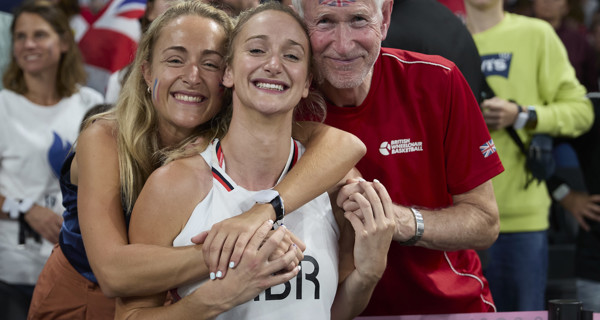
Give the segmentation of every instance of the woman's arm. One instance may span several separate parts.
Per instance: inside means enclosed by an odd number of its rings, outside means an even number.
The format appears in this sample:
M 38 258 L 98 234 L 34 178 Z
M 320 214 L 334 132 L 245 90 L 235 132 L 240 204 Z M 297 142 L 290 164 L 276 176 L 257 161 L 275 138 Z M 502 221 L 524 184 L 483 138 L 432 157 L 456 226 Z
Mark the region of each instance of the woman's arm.
M 278 185 L 273 188 L 279 192 L 284 203 L 286 213 L 292 212 L 311 200 L 329 189 L 342 179 L 348 172 L 362 157 L 366 152 L 366 147 L 356 136 L 341 130 L 317 122 L 299 122 L 294 125 L 292 136 L 306 146 L 306 151 L 299 161 Z M 275 212 L 271 204 L 257 204 L 248 211 L 240 215 L 214 225 L 204 243 L 203 250 L 208 269 L 212 272 L 221 271 L 224 277 L 229 266 L 237 266 L 245 247 L 253 233 L 262 221 L 269 219 L 275 220 Z M 297 244 L 304 250 L 303 244 L 296 240 Z
M 128 245 L 127 231 L 121 201 L 117 148 L 114 124 L 105 120 L 98 120 L 81 133 L 77 145 L 77 152 L 73 167 L 78 186 L 78 213 L 81 230 L 89 262 L 104 293 L 111 297 L 136 295 L 161 292 L 178 285 L 206 276 L 207 272 L 204 265 L 200 246 L 191 246 L 179 248 L 169 248 L 152 245 L 140 244 Z
M 348 220 L 340 223 L 340 229 L 342 233 L 340 239 L 340 262 L 339 266 L 340 274 L 340 282 L 331 311 L 332 319 L 352 319 L 360 314 L 368 304 L 376 285 L 381 278 L 386 268 L 388 250 L 391 243 L 395 228 L 395 224 L 392 212 L 392 201 L 383 185 L 377 181 L 370 183 L 363 180 L 358 182 L 363 192 L 350 195 L 350 201 L 355 201 L 359 207 L 358 212 L 344 212 L 335 205 L 336 199 L 332 197 L 332 205 L 336 211 L 336 217 L 338 221 L 345 219 Z M 338 217 L 343 214 L 343 219 Z M 349 221 L 351 227 L 347 226 Z
M 275 275 L 274 274 L 288 266 L 296 257 L 295 247 L 289 245 L 284 256 L 272 262 L 268 262 L 269 255 L 279 247 L 287 231 L 284 227 L 277 231 L 262 245 L 264 240 L 272 226 L 272 221 L 263 224 L 249 245 L 240 264 L 226 280 L 208 281 L 193 293 L 175 304 L 164 306 L 165 293 L 141 297 L 122 298 L 117 304 L 116 319 L 166 319 L 195 318 L 208 319 L 254 297 L 263 290 L 272 285 L 287 281 L 297 274 L 297 268 Z M 172 245 L 173 239 L 181 232 L 196 204 L 202 200 L 212 187 L 212 176 L 209 169 L 200 156 L 176 161 L 155 171 L 148 180 L 137 201 L 132 214 L 129 232 L 131 243 L 145 243 L 168 247 Z
M 295 249 L 291 246 L 285 255 L 273 261 L 269 261 L 269 256 L 276 250 L 287 232 L 286 228 L 279 228 L 266 240 L 267 233 L 273 226 L 273 221 L 267 221 L 262 224 L 252 237 L 245 251 L 239 266 L 234 270 L 230 271 L 230 276 L 225 279 L 214 281 L 207 281 L 191 294 L 174 304 L 164 306 L 164 294 L 155 296 L 117 299 L 115 319 L 211 319 L 219 314 L 255 297 L 267 288 L 289 281 L 298 274 L 298 267 L 286 272 L 277 272 L 291 263 L 296 257 Z

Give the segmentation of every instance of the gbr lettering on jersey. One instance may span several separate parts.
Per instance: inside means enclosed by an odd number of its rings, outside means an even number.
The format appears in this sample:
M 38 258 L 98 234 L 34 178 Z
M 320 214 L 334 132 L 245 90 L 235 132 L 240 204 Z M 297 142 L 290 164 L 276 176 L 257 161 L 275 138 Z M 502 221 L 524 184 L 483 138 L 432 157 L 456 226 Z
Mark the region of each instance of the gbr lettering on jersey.
M 319 270 L 319 265 L 316 259 L 309 255 L 305 255 L 304 259 L 300 262 L 301 269 L 293 280 L 293 285 L 288 280 L 287 282 L 267 289 L 256 297 L 253 301 L 266 301 L 292 299 L 298 300 L 307 299 L 312 299 L 316 300 L 320 299 L 320 283 L 318 278 Z

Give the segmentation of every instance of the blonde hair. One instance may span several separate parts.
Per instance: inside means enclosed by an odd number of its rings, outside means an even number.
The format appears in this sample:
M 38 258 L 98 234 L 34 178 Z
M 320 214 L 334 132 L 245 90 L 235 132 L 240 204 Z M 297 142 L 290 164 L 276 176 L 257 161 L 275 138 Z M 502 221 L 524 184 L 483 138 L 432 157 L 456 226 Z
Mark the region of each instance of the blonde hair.
M 178 17 L 187 15 L 208 18 L 218 23 L 222 28 L 225 34 L 224 45 L 226 50 L 227 40 L 233 28 L 233 23 L 227 14 L 220 10 L 199 1 L 184 1 L 172 6 L 163 14 L 153 21 L 139 43 L 135 59 L 132 66 L 132 70 L 123 87 L 115 108 L 107 113 L 100 114 L 89 119 L 86 125 L 99 118 L 116 121 L 118 128 L 117 141 L 119 152 L 119 161 L 120 179 L 123 203 L 125 210 L 129 214 L 144 184 L 151 173 L 162 164 L 165 150 L 160 150 L 158 131 L 158 116 L 151 98 L 147 91 L 147 86 L 142 73 L 142 64 L 152 61 L 152 51 L 156 42 L 165 26 Z M 212 137 L 218 135 L 218 130 L 212 128 L 212 120 L 197 127 L 192 135 L 175 146 L 169 146 L 164 149 L 177 149 L 181 146 L 196 140 L 199 136 Z
M 66 43 L 68 48 L 66 52 L 61 54 L 56 79 L 55 90 L 60 98 L 68 97 L 75 93 L 79 90 L 79 85 L 83 85 L 86 80 L 86 75 L 81 54 L 76 44 L 65 14 L 59 9 L 54 6 L 51 2 L 43 0 L 27 1 L 16 10 L 11 26 L 11 33 L 13 37 L 12 46 L 14 49 L 14 35 L 16 23 L 19 17 L 24 13 L 29 13 L 37 15 L 47 22 L 58 35 L 61 42 Z M 16 61 L 14 54 L 11 54 L 12 58 L 3 76 L 3 83 L 4 87 L 22 95 L 26 94 L 28 90 L 23 71 Z

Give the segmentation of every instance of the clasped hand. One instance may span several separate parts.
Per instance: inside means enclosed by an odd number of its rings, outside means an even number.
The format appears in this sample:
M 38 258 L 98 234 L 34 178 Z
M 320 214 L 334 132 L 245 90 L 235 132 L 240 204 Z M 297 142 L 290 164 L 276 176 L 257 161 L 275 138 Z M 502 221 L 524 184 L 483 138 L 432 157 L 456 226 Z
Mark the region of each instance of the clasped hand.
M 514 103 L 494 96 L 493 98 L 484 100 L 481 105 L 483 116 L 488 127 L 489 128 L 495 130 L 499 130 L 513 125 L 517 118 L 519 112 L 518 106 Z
M 396 227 L 393 211 L 393 203 L 385 187 L 376 180 L 372 183 L 362 180 L 349 180 L 347 184 L 341 189 L 336 200 L 339 207 L 345 210 L 344 216 L 351 224 L 355 232 L 354 247 L 354 265 L 357 271 L 361 276 L 370 280 L 378 281 L 385 271 L 387 260 L 387 255 Z
M 203 243 L 203 255 L 210 274 L 210 279 L 224 278 L 229 268 L 234 268 L 239 264 L 243 254 L 250 240 L 258 229 L 269 217 L 270 205 L 261 205 L 257 204 L 248 211 L 234 217 L 222 221 L 213 225 L 210 231 L 202 233 L 192 239 L 193 243 L 198 244 Z M 292 248 L 296 253 L 296 258 L 284 270 L 288 271 L 294 269 L 302 261 L 305 248 L 305 244 L 288 230 L 285 234 L 275 250 L 270 254 L 269 259 L 272 261 L 282 256 Z M 267 235 L 269 238 L 272 232 Z

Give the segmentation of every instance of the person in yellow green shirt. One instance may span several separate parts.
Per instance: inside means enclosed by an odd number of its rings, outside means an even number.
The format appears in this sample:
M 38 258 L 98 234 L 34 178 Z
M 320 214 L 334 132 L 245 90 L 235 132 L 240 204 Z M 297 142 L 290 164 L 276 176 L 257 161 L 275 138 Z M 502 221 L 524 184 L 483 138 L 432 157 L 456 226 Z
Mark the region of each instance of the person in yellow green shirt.
M 481 105 L 483 114 L 505 169 L 504 173 L 492 179 L 500 214 L 500 235 L 489 251 L 489 264 L 484 274 L 488 280 L 498 311 L 543 310 L 546 284 L 548 252 L 547 236 L 549 209 L 551 202 L 545 183 L 527 183 L 530 175 L 525 166 L 526 158 L 505 128 L 513 127 L 525 145 L 529 144 L 533 134 L 541 133 L 557 136 L 575 137 L 584 133 L 592 125 L 594 114 L 585 89 L 578 81 L 568 59 L 566 49 L 550 24 L 541 20 L 504 12 L 502 0 L 465 0 L 467 16 L 467 27 L 472 34 L 482 60 L 482 70 L 495 96 L 483 101 Z

